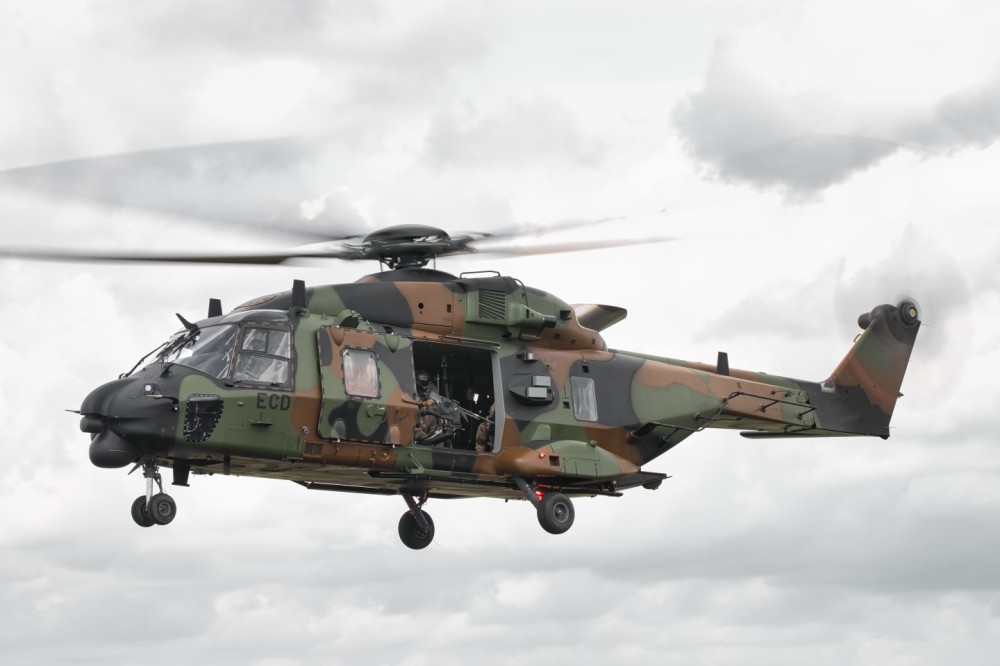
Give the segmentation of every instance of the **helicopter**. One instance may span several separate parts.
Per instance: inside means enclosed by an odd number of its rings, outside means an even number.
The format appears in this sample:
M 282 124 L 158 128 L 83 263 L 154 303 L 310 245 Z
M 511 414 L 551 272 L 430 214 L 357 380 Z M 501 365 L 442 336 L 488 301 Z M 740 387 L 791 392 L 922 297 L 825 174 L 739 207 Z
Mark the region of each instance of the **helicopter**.
M 413 224 L 394 226 L 293 251 L 245 255 L 101 255 L 0 249 L 0 256 L 48 260 L 190 262 L 276 264 L 298 256 L 377 261 L 383 270 L 352 283 L 309 287 L 296 279 L 287 291 L 261 296 L 225 312 L 219 299 L 209 299 L 206 317 L 192 322 L 178 314 L 182 328 L 119 377 L 92 390 L 79 407 L 80 430 L 90 436 L 89 458 L 96 467 L 142 469 L 146 491 L 131 504 L 131 517 L 140 526 L 168 525 L 177 515 L 176 501 L 164 491 L 160 468 L 172 469 L 172 485 L 187 487 L 192 476 L 237 475 L 290 481 L 313 490 L 403 497 L 406 508 L 398 523 L 399 538 L 410 549 L 425 549 L 434 539 L 435 525 L 425 506 L 429 500 L 480 497 L 528 501 L 544 531 L 562 535 L 575 523 L 575 497 L 618 496 L 633 488 L 657 489 L 668 476 L 644 467 L 695 433 L 711 428 L 733 429 L 749 439 L 860 436 L 889 438 L 889 424 L 921 322 L 919 305 L 911 298 L 877 306 L 857 319 L 862 332 L 826 380 L 808 381 L 732 368 L 724 351 L 713 365 L 608 348 L 601 332 L 626 318 L 626 309 L 602 304 L 568 304 L 556 296 L 494 271 L 453 275 L 428 266 L 442 256 L 492 251 L 490 233 L 449 234 L 438 227 Z

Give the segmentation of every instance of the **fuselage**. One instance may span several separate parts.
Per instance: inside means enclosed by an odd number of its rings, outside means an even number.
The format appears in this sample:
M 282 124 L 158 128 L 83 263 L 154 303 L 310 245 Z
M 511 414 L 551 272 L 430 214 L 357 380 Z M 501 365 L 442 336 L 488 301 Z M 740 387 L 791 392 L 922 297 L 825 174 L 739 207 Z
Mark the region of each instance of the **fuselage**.
M 292 480 L 334 490 L 464 496 L 521 497 L 511 478 L 529 478 L 574 494 L 613 494 L 628 487 L 656 484 L 665 475 L 641 470 L 643 465 L 705 426 L 822 432 L 814 402 L 824 399 L 820 384 L 609 350 L 598 329 L 624 318 L 624 310 L 605 306 L 575 306 L 506 276 L 458 277 L 424 269 L 391 271 L 350 283 L 264 296 L 177 333 L 150 365 L 95 390 L 82 404 L 82 429 L 92 434 L 91 460 L 100 467 L 120 467 L 151 458 L 180 472 L 240 474 Z

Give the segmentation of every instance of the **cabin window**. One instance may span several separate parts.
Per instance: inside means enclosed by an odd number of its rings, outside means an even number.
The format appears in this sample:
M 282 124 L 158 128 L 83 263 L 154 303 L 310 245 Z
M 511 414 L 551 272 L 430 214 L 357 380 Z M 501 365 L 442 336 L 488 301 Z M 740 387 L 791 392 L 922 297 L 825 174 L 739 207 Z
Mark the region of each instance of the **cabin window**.
M 378 397 L 379 389 L 378 366 L 376 356 L 373 351 L 345 348 L 342 353 L 345 388 L 347 393 L 352 396 L 371 398 Z
M 285 386 L 291 382 L 291 332 L 285 329 L 248 326 L 244 328 L 239 350 L 233 369 L 232 378 L 234 383 L 260 383 L 272 386 Z
M 575 418 L 581 421 L 596 422 L 598 417 L 595 382 L 593 378 L 572 376 L 570 381 L 574 414 Z

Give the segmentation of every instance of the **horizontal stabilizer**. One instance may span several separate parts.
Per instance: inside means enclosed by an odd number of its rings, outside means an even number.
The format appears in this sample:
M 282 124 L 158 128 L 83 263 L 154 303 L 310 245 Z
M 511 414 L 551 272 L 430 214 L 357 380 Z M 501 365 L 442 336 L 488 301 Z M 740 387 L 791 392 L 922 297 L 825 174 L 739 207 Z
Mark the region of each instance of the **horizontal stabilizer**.
M 784 432 L 774 431 L 746 431 L 740 432 L 740 435 L 749 439 L 776 439 L 799 438 L 821 437 L 834 436 L 846 436 L 848 433 L 817 429 L 804 430 Z

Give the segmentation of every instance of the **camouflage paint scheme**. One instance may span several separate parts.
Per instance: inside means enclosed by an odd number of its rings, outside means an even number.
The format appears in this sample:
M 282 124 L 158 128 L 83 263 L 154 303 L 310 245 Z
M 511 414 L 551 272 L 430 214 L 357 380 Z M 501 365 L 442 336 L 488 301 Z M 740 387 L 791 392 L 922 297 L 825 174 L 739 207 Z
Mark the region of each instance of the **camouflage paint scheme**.
M 457 277 L 427 269 L 401 269 L 368 276 L 354 283 L 306 289 L 304 309 L 293 301 L 293 291 L 266 296 L 196 324 L 202 331 L 213 325 L 264 326 L 293 332 L 292 381 L 277 384 L 219 379 L 184 365 L 158 361 L 95 390 L 81 405 L 82 429 L 92 434 L 91 460 L 100 467 L 121 467 L 149 458 L 175 469 L 175 484 L 186 485 L 187 474 L 234 474 L 295 481 L 314 489 L 434 497 L 484 496 L 525 499 L 514 478 L 570 495 L 615 495 L 634 486 L 657 487 L 665 475 L 642 469 L 648 463 L 702 428 L 733 428 L 752 438 L 863 435 L 885 437 L 920 321 L 892 304 L 879 306 L 866 316 L 867 327 L 827 380 L 812 382 L 728 368 L 724 357 L 715 366 L 608 349 L 600 331 L 624 318 L 626 311 L 608 305 L 573 306 L 507 276 Z M 414 346 L 424 341 L 474 350 L 492 359 L 496 402 L 497 440 L 489 452 L 418 444 L 413 437 L 419 410 L 414 373 Z M 349 395 L 344 380 L 344 349 L 372 352 L 377 360 L 377 393 L 371 396 Z M 584 388 L 576 405 L 572 377 Z

